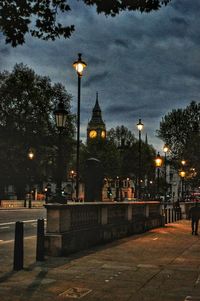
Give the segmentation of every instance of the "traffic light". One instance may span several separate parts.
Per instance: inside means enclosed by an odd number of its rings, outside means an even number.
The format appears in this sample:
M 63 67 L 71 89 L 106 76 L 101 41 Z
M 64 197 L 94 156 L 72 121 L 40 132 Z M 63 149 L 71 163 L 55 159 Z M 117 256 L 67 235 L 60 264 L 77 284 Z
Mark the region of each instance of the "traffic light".
M 107 197 L 110 199 L 112 195 L 112 192 L 111 187 L 108 187 L 107 190 Z

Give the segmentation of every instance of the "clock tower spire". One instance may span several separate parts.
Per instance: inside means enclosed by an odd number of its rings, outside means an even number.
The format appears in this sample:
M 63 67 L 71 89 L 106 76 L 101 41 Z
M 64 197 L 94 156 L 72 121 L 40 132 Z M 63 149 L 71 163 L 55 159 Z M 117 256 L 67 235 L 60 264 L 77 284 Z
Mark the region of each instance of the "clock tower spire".
M 87 131 L 87 141 L 91 140 L 95 140 L 98 139 L 98 140 L 107 138 L 106 137 L 106 127 L 104 122 L 102 118 L 101 107 L 100 109 L 98 98 L 98 92 L 96 92 L 96 100 L 95 105 L 92 112 L 92 117 L 88 124 Z

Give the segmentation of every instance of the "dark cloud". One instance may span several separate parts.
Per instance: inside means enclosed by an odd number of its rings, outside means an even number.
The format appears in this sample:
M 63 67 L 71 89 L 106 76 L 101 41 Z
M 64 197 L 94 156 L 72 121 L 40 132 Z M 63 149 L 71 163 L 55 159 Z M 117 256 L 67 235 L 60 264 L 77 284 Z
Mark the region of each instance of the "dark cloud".
M 90 76 L 88 79 L 88 80 L 85 81 L 83 85 L 85 87 L 92 87 L 90 86 L 96 84 L 94 83 L 98 83 L 98 84 L 102 81 L 106 79 L 108 77 L 109 73 L 108 71 L 104 71 L 104 72 Z
M 118 46 L 126 48 L 130 47 L 129 46 L 129 42 L 126 40 L 121 39 L 118 39 L 114 40 L 115 45 Z
M 91 116 L 92 109 L 95 103 L 96 91 L 99 91 L 99 101 L 102 111 L 102 115 L 106 122 L 107 129 L 120 124 L 127 126 L 130 130 L 135 131 L 135 125 L 140 117 L 144 121 L 146 133 L 148 132 L 149 142 L 159 148 L 163 142 L 154 137 L 162 116 L 174 108 L 184 107 L 188 105 L 192 99 L 199 100 L 200 90 L 199 80 L 200 76 L 200 58 L 199 54 L 200 36 L 200 20 L 199 16 L 200 6 L 200 0 L 174 0 L 167 6 L 156 12 L 141 14 L 137 12 L 125 12 L 114 18 L 98 15 L 93 7 L 86 6 L 80 1 L 69 0 L 72 7 L 72 11 L 61 19 L 67 24 L 75 24 L 76 31 L 69 40 L 59 40 L 55 42 L 46 42 L 34 39 L 28 38 L 26 45 L 14 49 L 1 43 L 0 50 L 1 54 L 0 63 L 1 69 L 11 69 L 15 63 L 23 62 L 33 68 L 37 74 L 47 75 L 55 82 L 62 82 L 73 96 L 72 105 L 72 111 L 76 114 L 77 104 L 77 76 L 71 65 L 76 59 L 79 52 L 83 53 L 83 58 L 88 64 L 82 78 L 81 101 L 81 137 L 85 139 L 87 123 Z

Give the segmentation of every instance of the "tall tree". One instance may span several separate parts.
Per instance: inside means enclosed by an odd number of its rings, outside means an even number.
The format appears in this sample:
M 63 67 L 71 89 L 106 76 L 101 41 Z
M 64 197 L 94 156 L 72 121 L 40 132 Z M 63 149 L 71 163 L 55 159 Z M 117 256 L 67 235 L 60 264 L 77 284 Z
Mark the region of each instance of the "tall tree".
M 199 162 L 200 154 L 200 103 L 195 103 L 197 102 L 193 101 L 185 108 L 181 109 L 173 110 L 165 116 L 160 123 L 160 129 L 156 132 L 158 133 L 158 137 L 162 139 L 169 147 L 173 158 L 179 160 L 183 159 L 187 160 L 189 164 L 197 170 L 200 175 L 200 160 Z
M 45 40 L 54 40 L 61 37 L 69 38 L 74 30 L 74 25 L 66 25 L 61 22 L 60 15 L 68 12 L 71 8 L 68 0 L 2 0 L 0 3 L 0 28 L 5 36 L 6 43 L 10 43 L 13 47 L 25 43 L 25 36 L 28 32 L 34 37 Z M 126 10 L 133 11 L 138 10 L 142 12 L 151 12 L 160 9 L 162 5 L 167 5 L 171 0 L 117 0 L 82 0 L 87 6 L 95 5 L 98 13 L 103 13 L 107 15 L 115 16 L 121 12 Z
M 68 125 L 64 133 L 63 146 L 67 150 L 64 165 L 65 165 L 70 152 L 70 148 L 73 132 L 73 117 L 70 113 L 70 96 L 61 84 L 52 84 L 49 78 L 36 75 L 35 72 L 22 64 L 17 64 L 11 73 L 6 71 L 0 73 L 0 163 L 1 169 L 0 182 L 2 186 L 10 184 L 14 184 L 17 190 L 22 192 L 27 184 L 30 184 L 30 180 L 39 183 L 45 180 L 50 176 L 55 178 L 56 172 L 56 155 L 58 144 L 58 137 L 53 114 L 54 107 L 60 99 L 65 103 L 68 113 L 67 121 Z M 27 153 L 30 149 L 34 151 L 34 159 L 30 160 Z

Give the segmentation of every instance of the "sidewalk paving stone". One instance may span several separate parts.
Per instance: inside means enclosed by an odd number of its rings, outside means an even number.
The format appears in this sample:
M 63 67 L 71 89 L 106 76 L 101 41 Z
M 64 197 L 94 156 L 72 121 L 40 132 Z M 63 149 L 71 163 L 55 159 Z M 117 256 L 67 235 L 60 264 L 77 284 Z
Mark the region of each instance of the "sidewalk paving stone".
M 25 240 L 25 245 L 24 249 L 25 259 L 24 269 L 17 272 L 12 272 L 12 255 L 13 243 L 0 245 L 0 301 L 73 301 L 77 300 L 88 301 L 137 301 L 200 301 L 200 238 L 197 236 L 192 236 L 190 232 L 190 222 L 185 220 L 170 224 L 162 228 L 154 229 L 145 233 L 128 237 L 117 241 L 66 257 L 55 258 L 48 256 L 44 262 L 35 262 L 35 238 Z

